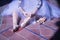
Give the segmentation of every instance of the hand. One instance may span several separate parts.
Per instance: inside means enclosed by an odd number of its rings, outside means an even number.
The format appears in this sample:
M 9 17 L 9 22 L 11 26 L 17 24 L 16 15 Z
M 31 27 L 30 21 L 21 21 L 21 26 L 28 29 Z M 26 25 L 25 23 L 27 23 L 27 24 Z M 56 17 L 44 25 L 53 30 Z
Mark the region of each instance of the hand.
M 46 19 L 44 16 L 42 19 L 41 17 L 38 21 L 37 19 L 37 22 L 44 23 Z

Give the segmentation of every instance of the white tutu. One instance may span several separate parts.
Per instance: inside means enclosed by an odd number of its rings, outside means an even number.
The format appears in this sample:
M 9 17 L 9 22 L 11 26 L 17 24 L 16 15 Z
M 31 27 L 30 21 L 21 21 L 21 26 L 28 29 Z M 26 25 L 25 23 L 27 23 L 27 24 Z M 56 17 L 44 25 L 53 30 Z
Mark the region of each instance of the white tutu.
M 43 4 L 41 8 L 40 7 L 39 11 L 37 11 L 38 16 L 39 15 L 48 17 L 48 18 L 52 16 L 54 17 L 58 17 L 56 18 L 60 17 L 60 9 L 59 9 L 51 4 L 50 4 L 47 2 L 45 1 L 47 0 L 43 0 Z M 16 1 L 17 0 L 13 1 L 9 4 L 8 5 L 5 9 L 1 14 L 3 15 L 1 16 L 7 15 L 11 15 L 14 10 L 16 11 L 16 9 L 18 13 L 18 7 L 20 6 L 19 1 L 20 0 Z M 39 3 L 38 0 L 23 0 L 21 1 L 25 4 L 20 4 L 23 5 L 23 9 L 27 12 L 32 12 L 38 5 L 37 4 Z M 48 4 L 50 6 L 51 10 L 49 9 Z M 50 15 L 51 12 L 52 15 Z M 20 15 L 19 12 L 18 14 Z

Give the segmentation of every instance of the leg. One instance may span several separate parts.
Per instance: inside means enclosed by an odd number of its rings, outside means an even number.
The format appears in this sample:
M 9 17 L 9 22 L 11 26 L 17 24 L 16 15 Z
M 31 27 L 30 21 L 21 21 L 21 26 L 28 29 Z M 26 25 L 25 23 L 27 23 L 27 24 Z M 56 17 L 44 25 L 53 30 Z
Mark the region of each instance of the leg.
M 18 16 L 16 12 L 14 11 L 12 15 L 13 17 L 13 28 L 14 30 L 17 24 L 17 20 Z
M 29 19 L 25 19 L 29 21 L 23 21 L 22 25 L 20 25 L 24 28 L 29 25 L 33 23 L 34 20 L 35 22 L 35 17 L 33 17 Z
M 24 26 L 25 27 L 29 25 L 30 25 L 31 20 L 28 20 Z
M 30 24 L 29 20 L 30 22 L 30 17 L 26 18 L 25 19 L 21 24 L 22 29 L 23 28 L 29 25 Z
M 18 27 L 19 23 L 20 19 L 19 20 L 18 14 L 14 11 L 12 15 L 13 17 L 13 32 L 15 32 L 19 29 L 19 25 Z

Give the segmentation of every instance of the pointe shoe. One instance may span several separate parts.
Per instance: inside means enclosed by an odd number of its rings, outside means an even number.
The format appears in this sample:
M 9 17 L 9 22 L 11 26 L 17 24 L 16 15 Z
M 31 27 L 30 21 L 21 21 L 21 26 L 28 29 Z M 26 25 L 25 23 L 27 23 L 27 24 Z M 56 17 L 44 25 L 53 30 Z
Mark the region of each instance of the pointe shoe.
M 13 28 L 13 32 L 17 32 L 18 31 L 20 27 L 19 26 L 14 29 Z

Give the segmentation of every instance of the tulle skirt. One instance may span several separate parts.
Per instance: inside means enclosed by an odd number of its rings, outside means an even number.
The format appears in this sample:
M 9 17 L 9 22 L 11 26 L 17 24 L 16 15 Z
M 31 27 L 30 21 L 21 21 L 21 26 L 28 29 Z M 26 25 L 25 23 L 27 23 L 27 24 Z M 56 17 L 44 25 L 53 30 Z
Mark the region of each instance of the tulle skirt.
M 19 2 L 20 1 L 15 1 L 17 0 L 13 1 L 10 3 L 8 5 L 1 14 L 2 16 L 6 15 L 4 16 L 11 15 L 12 15 L 13 11 L 15 10 L 18 14 L 20 17 L 24 17 L 24 15 L 20 12 L 18 8 L 20 7 L 24 7 L 22 8 L 27 12 L 31 12 L 35 9 L 33 8 L 36 8 L 38 5 L 37 6 L 38 2 L 37 0 L 22 0 L 20 5 Z M 37 12 L 36 14 L 41 16 L 45 16 L 47 18 L 55 17 L 58 18 L 60 17 L 60 9 L 59 9 L 51 4 L 44 0 L 43 1 L 43 3 L 41 7 Z

